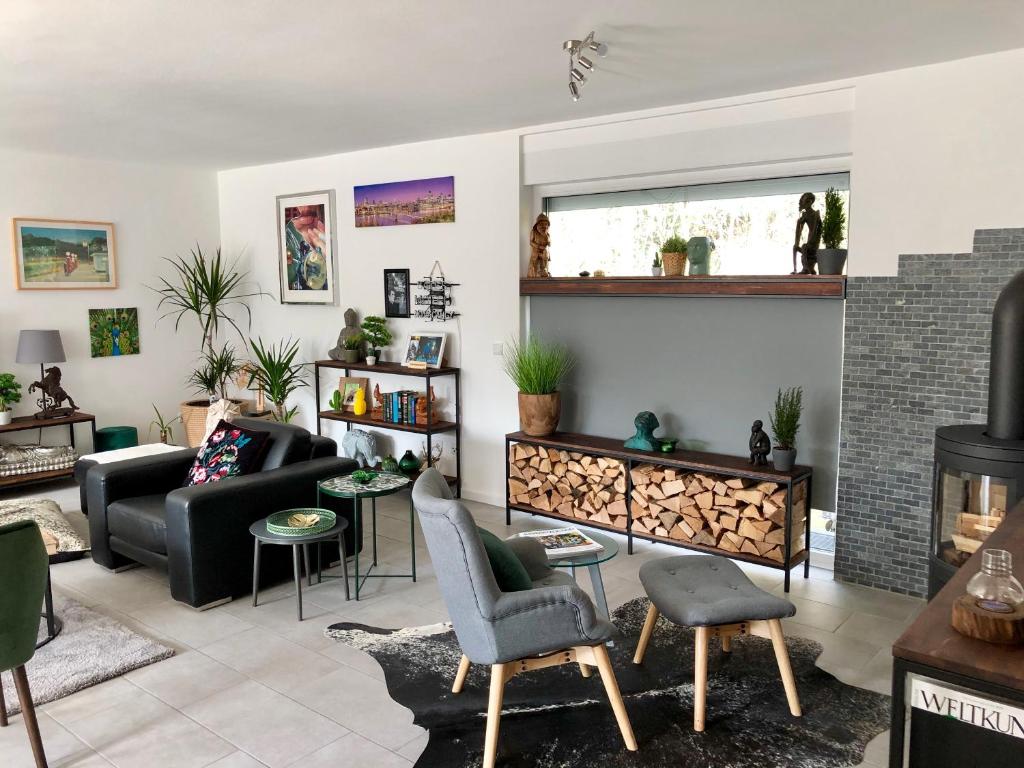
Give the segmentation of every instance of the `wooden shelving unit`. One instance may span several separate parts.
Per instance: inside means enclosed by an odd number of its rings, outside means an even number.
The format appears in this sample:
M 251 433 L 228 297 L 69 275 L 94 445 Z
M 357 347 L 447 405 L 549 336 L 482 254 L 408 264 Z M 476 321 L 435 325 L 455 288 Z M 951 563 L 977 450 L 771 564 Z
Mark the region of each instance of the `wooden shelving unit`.
M 461 372 L 459 368 L 449 366 L 421 369 L 408 368 L 398 363 L 382 362 L 371 366 L 364 363 L 349 363 L 329 359 L 314 362 L 316 408 L 318 413 L 317 434 L 321 434 L 323 420 L 345 423 L 348 430 L 354 425 L 392 431 L 420 434 L 426 437 L 428 460 L 431 452 L 433 435 L 454 433 L 455 441 L 456 475 L 445 476 L 450 485 L 454 486 L 456 497 L 461 496 L 461 414 L 460 391 Z M 396 423 L 373 418 L 368 414 L 357 417 L 353 412 L 321 410 L 320 377 L 322 369 L 342 371 L 344 376 L 350 376 L 352 371 L 381 375 L 412 377 L 424 380 L 424 391 L 429 392 L 432 380 L 441 377 L 454 377 L 454 391 L 455 421 L 433 420 L 433 403 L 427 398 L 427 424 Z M 418 477 L 420 473 L 414 473 L 413 478 Z
M 753 276 L 613 277 L 558 277 L 538 279 L 524 278 L 520 279 L 520 296 L 584 296 L 639 297 L 662 296 L 794 298 L 811 299 L 844 299 L 846 295 L 846 276 Z
M 94 415 L 78 411 L 71 415 L 47 419 L 38 419 L 33 416 L 16 417 L 9 425 L 0 425 L 0 435 L 36 429 L 45 429 L 64 426 L 68 427 L 70 447 L 75 447 L 75 425 L 86 423 L 90 424 L 93 444 L 95 444 L 96 425 Z M 73 468 L 55 470 L 48 470 L 0 478 L 0 488 L 13 488 L 73 476 Z

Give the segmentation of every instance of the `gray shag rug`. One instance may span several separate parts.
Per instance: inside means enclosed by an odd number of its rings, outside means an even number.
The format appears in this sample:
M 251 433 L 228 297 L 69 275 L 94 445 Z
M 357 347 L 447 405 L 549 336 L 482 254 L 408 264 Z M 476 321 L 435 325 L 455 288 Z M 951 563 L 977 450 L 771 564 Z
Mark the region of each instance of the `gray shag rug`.
M 26 665 L 27 675 L 36 706 L 62 698 L 80 690 L 119 676 L 133 670 L 173 656 L 174 650 L 142 635 L 113 619 L 98 613 L 69 598 L 54 594 L 55 613 L 63 622 L 63 630 L 55 639 L 39 649 Z M 4 698 L 9 715 L 21 710 L 12 674 L 7 672 L 1 674 Z M 45 637 L 46 629 L 44 619 L 40 626 L 40 641 Z
M 889 727 L 889 697 L 846 685 L 814 665 L 822 646 L 809 640 L 791 637 L 787 641 L 804 715 L 797 719 L 790 715 L 770 642 L 757 637 L 735 638 L 731 654 L 722 653 L 716 642 L 710 652 L 707 727 L 703 734 L 692 731 L 694 631 L 660 620 L 642 666 L 633 665 L 632 658 L 648 607 L 646 598 L 634 599 L 614 611 L 612 618 L 622 636 L 609 651 L 639 745 L 638 753 L 626 752 L 598 675 L 583 679 L 575 665 L 553 667 L 518 676 L 506 685 L 497 761 L 505 768 L 558 768 L 580 766 L 677 768 L 682 765 L 704 768 L 834 768 L 861 764 L 866 743 Z M 429 730 L 428 744 L 416 763 L 417 768 L 462 768 L 481 765 L 489 676 L 486 666 L 472 665 L 463 693 L 454 696 L 450 690 L 462 651 L 449 624 L 393 630 L 346 623 L 330 626 L 325 634 L 368 653 L 381 664 L 391 698 L 414 712 L 414 722 Z

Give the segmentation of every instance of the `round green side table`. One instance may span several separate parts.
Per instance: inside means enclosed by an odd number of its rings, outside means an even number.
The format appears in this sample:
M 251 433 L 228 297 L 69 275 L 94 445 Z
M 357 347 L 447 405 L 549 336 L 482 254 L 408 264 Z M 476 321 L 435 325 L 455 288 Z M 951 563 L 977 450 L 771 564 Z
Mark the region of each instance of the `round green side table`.
M 136 427 L 126 426 L 112 426 L 100 428 L 95 431 L 94 446 L 94 452 L 100 452 L 138 446 L 138 433 Z

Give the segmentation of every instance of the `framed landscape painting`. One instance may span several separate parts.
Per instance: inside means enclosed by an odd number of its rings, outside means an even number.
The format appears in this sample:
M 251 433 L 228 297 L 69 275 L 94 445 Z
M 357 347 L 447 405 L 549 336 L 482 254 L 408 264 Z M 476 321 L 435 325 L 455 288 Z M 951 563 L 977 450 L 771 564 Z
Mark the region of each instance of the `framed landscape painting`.
M 424 179 L 359 186 L 354 187 L 355 225 L 359 228 L 434 223 L 455 222 L 454 176 Z
M 117 287 L 116 257 L 113 224 L 108 222 L 51 220 L 47 219 L 14 218 L 12 223 L 16 286 L 20 290 L 112 289 Z
M 335 264 L 334 191 L 320 191 L 300 194 L 277 196 L 277 207 L 279 244 L 280 295 L 282 304 L 311 304 L 332 305 L 336 302 Z
M 110 309 L 88 309 L 91 358 L 140 354 L 140 348 L 138 308 L 112 308 Z

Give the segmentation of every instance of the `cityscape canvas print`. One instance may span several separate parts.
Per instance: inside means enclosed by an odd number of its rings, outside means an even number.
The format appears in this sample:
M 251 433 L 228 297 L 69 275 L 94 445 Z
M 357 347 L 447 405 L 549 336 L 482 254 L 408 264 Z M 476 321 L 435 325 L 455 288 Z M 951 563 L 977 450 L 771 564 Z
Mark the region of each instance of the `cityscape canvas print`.
M 96 358 L 139 354 L 140 350 L 138 308 L 113 308 L 111 309 L 89 309 L 89 333 L 91 357 Z
M 336 292 L 334 272 L 334 195 L 332 190 L 292 195 L 284 195 L 277 198 L 278 211 L 280 288 L 282 304 L 334 304 Z
M 13 224 L 16 287 L 20 290 L 86 289 L 117 288 L 113 223 L 102 222 L 15 218 Z
M 454 176 L 359 186 L 354 187 L 355 215 L 355 227 L 374 227 L 449 222 L 455 222 Z

